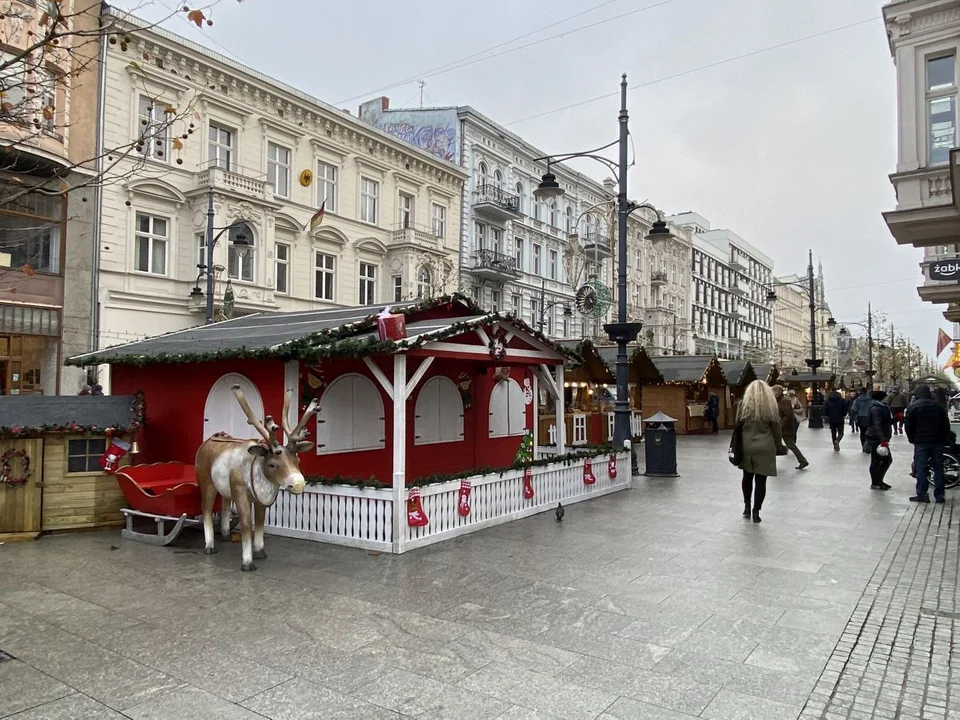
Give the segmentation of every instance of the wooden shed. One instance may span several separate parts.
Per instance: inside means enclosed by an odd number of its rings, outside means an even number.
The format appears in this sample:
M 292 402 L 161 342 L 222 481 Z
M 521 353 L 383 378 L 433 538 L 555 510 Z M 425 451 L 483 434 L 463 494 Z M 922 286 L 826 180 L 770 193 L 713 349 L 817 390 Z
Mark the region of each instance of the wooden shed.
M 728 380 L 728 398 L 726 413 L 722 415 L 721 426 L 731 428 L 736 424 L 736 409 L 748 386 L 759 378 L 754 367 L 748 360 L 721 360 L 721 365 Z
M 100 461 L 113 438 L 131 439 L 144 422 L 144 403 L 141 395 L 126 396 L 0 396 L 0 540 L 35 538 L 41 531 L 71 530 L 123 524 L 120 510 L 125 504 L 115 478 L 101 470 Z
M 702 416 L 710 394 L 716 394 L 720 401 L 720 418 L 726 418 L 730 401 L 728 395 L 728 381 L 717 356 L 689 355 L 685 356 L 664 356 L 651 358 L 662 379 L 657 382 L 643 384 L 643 416 L 648 417 L 660 411 L 678 419 L 677 434 L 686 434 L 709 431 L 709 423 L 705 423 Z

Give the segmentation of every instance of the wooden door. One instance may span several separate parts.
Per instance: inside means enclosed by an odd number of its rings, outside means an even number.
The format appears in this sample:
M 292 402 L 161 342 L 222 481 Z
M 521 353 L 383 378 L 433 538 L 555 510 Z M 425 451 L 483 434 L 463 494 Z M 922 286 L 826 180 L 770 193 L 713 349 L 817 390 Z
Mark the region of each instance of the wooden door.
M 31 473 L 26 483 L 21 485 L 11 485 L 0 482 L 0 539 L 11 536 L 34 536 L 41 531 L 41 515 L 43 455 L 43 439 L 13 441 L 15 440 L 0 440 L 0 455 L 10 450 L 24 450 L 29 458 L 29 469 Z M 20 460 L 15 458 L 11 460 L 12 475 L 17 476 L 22 475 L 22 466 Z

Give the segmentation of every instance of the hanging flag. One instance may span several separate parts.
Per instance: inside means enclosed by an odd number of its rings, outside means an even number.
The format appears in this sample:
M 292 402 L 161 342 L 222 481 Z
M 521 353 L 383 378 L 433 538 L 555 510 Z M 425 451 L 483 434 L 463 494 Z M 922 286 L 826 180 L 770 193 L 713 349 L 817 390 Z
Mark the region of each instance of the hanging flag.
M 314 214 L 309 222 L 308 227 L 309 232 L 313 232 L 316 228 L 320 226 L 323 220 L 325 212 L 325 199 L 318 211 Z
M 949 344 L 950 344 L 951 340 L 950 336 L 945 333 L 942 329 L 938 329 L 937 354 L 938 357 Z

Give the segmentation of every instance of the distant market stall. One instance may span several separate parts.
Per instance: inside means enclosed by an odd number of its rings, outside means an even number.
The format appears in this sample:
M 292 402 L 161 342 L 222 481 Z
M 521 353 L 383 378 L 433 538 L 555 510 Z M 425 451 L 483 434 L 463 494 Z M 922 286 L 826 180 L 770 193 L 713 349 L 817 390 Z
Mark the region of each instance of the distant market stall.
M 396 336 L 384 335 L 377 318 L 385 313 L 383 305 L 281 314 L 257 314 L 124 345 L 71 359 L 76 365 L 110 364 L 114 392 L 144 391 L 149 421 L 138 437 L 142 461 L 192 463 L 199 444 L 219 431 L 235 437 L 255 437 L 231 390 L 238 385 L 256 417 L 282 417 L 284 391 L 291 388 L 298 400 L 290 410 L 293 424 L 315 397 L 321 406 L 309 429 L 317 447 L 300 456 L 300 466 L 309 483 L 303 495 L 283 493 L 267 513 L 267 532 L 395 552 L 401 552 L 480 528 L 628 487 L 630 454 L 594 450 L 571 457 L 561 433 L 554 460 L 537 461 L 538 394 L 541 388 L 556 400 L 558 420 L 563 422 L 566 350 L 517 319 L 484 311 L 460 295 L 394 305 L 390 319 L 406 329 Z M 417 522 L 408 509 L 417 506 Z
M 680 356 L 658 356 L 651 358 L 660 376 L 659 381 L 643 384 L 643 416 L 648 418 L 659 411 L 678 419 L 676 430 L 678 434 L 688 434 L 708 431 L 711 425 L 702 418 L 711 393 L 717 395 L 720 403 L 720 419 L 726 418 L 730 401 L 728 395 L 728 382 L 717 356 L 695 355 Z

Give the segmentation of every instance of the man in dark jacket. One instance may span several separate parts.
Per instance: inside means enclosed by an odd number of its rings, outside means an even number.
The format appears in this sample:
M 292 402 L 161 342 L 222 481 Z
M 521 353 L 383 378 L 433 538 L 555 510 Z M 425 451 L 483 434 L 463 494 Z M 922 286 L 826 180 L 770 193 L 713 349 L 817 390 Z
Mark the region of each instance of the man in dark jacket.
M 840 451 L 840 442 L 844 434 L 844 428 L 847 411 L 847 404 L 838 391 L 831 391 L 824 403 L 824 413 L 826 416 L 830 427 L 833 444 L 835 451 Z
M 716 394 L 710 392 L 708 399 L 707 405 L 705 409 L 704 417 L 711 421 L 711 430 L 712 434 L 718 434 L 719 430 L 719 426 L 718 422 L 720 409 L 719 398 Z
M 916 478 L 916 495 L 909 499 L 913 502 L 929 503 L 929 474 L 932 467 L 934 479 L 934 495 L 936 503 L 943 503 L 945 495 L 944 483 L 943 448 L 949 441 L 951 432 L 950 423 L 946 410 L 932 398 L 931 390 L 926 385 L 919 385 L 915 392 L 916 400 L 907 410 L 904 423 L 906 435 L 910 443 L 914 445 L 914 466 Z
M 887 393 L 883 391 L 876 391 L 871 394 L 868 408 L 865 435 L 865 446 L 871 457 L 870 467 L 871 489 L 882 490 L 889 490 L 891 486 L 884 482 L 884 477 L 892 461 L 889 446 L 889 442 L 892 436 L 892 418 L 889 408 L 883 401 Z
M 870 453 L 866 443 L 866 434 L 869 410 L 873 401 L 868 393 L 866 388 L 861 388 L 857 397 L 853 402 L 851 412 L 855 414 L 857 425 L 859 430 L 861 446 L 864 453 Z
M 894 424 L 894 434 L 901 434 L 905 431 L 903 426 L 905 411 L 907 404 L 907 397 L 899 388 L 894 387 L 888 400 L 888 404 L 890 408 Z
M 799 462 L 797 469 L 802 470 L 809 466 L 809 463 L 796 444 L 797 428 L 792 403 L 785 393 L 784 387 L 776 384 L 773 388 L 778 405 L 778 409 L 781 421 L 782 435 L 782 440 L 787 449 L 793 452 Z

